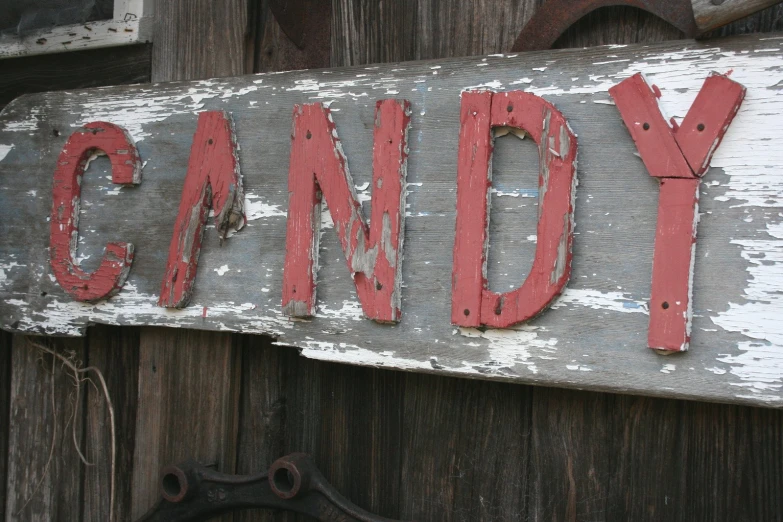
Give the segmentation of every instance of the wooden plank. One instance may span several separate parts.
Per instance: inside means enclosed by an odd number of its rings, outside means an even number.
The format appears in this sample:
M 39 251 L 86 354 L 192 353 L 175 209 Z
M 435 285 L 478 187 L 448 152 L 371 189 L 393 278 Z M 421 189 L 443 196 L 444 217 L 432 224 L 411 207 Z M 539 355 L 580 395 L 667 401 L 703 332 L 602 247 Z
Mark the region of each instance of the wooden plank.
M 238 353 L 230 335 L 192 330 L 180 331 L 148 327 L 140 330 L 139 392 L 133 463 L 132 496 L 131 514 L 134 519 L 144 514 L 160 496 L 159 475 L 164 466 L 191 458 L 229 473 L 234 472 L 236 464 L 236 439 L 240 382 Z
M 102 372 L 111 398 L 115 428 L 115 453 L 112 459 L 111 418 L 106 401 L 99 388 L 87 387 L 84 454 L 95 465 L 84 469 L 84 502 L 82 516 L 82 521 L 107 522 L 111 497 L 112 477 L 114 489 L 114 520 L 121 521 L 127 519 L 131 511 L 133 466 L 135 445 L 138 392 L 139 348 L 139 329 L 134 327 L 117 327 L 97 326 L 90 329 L 87 339 L 89 364 Z
M 403 422 L 402 480 L 399 519 L 406 520 L 504 520 L 526 519 L 530 501 L 527 488 L 530 449 L 529 442 L 531 389 L 512 385 L 430 377 L 407 374 L 405 382 L 405 392 Z
M 139 395 L 133 468 L 131 514 L 134 519 L 146 512 L 159 497 L 159 474 L 163 467 L 190 458 L 215 465 L 218 470 L 230 473 L 236 469 L 238 411 L 241 376 L 241 355 L 230 334 L 187 331 L 176 332 L 144 327 L 140 333 Z M 153 51 L 152 81 L 167 81 L 241 74 L 249 60 L 245 57 L 248 4 L 245 0 L 217 3 L 206 0 L 190 1 L 162 2 L 155 6 L 156 42 Z M 172 236 L 172 226 L 166 226 L 160 231 L 166 238 L 167 249 Z M 178 191 L 174 201 L 181 199 Z M 232 520 L 230 515 L 221 520 Z
M 43 354 L 32 343 L 32 338 L 19 335 L 14 338 L 12 357 L 11 399 L 6 517 L 6 521 L 49 520 L 59 522 L 80 520 L 84 468 L 74 445 L 72 426 L 76 423 L 76 443 L 81 447 L 83 440 L 84 393 L 80 395 L 79 414 L 73 420 L 74 396 L 73 377 L 64 371 L 61 363 L 48 354 Z M 84 363 L 86 352 L 84 339 L 50 341 L 46 343 L 64 357 Z M 56 370 L 52 374 L 52 362 Z
M 0 335 L 0 456 L 0 520 L 5 520 L 6 495 L 7 483 L 7 470 L 10 410 L 11 376 L 11 349 L 13 336 L 3 331 Z
M 709 31 L 727 24 L 753 13 L 764 9 L 779 3 L 778 0 L 691 0 L 693 6 L 694 16 L 697 26 L 701 32 Z
M 727 25 L 714 30 L 707 34 L 706 37 L 719 37 L 753 33 L 772 32 L 779 32 L 783 27 L 781 14 L 783 14 L 783 3 L 779 3 L 775 5 Z
M 123 47 L 95 50 L 77 51 L 62 54 L 0 60 L 0 107 L 4 106 L 19 95 L 58 89 L 70 89 L 149 82 L 150 77 L 151 55 L 151 45 L 134 45 Z
M 775 440 L 780 415 L 778 411 L 738 408 L 748 416 L 735 423 L 736 418 L 723 413 L 736 407 L 649 399 L 626 398 L 608 394 L 591 394 L 595 403 L 586 415 L 579 415 L 580 419 L 594 427 L 615 422 L 619 416 L 628 428 L 629 444 L 621 474 L 615 469 L 617 445 L 608 442 L 602 449 L 594 445 L 596 474 L 618 478 L 612 483 L 616 494 L 607 503 L 605 516 L 597 519 L 642 520 L 657 518 L 645 511 L 649 505 L 653 513 L 671 514 L 671 520 L 736 520 L 748 513 L 769 513 L 769 516 L 744 516 L 750 520 L 776 519 L 776 500 L 781 497 L 780 475 L 770 469 L 781 460 L 775 456 L 780 446 Z M 474 446 L 486 442 L 487 458 L 499 459 L 498 468 L 486 468 L 482 479 L 472 482 L 489 487 L 494 479 L 501 482 L 507 494 L 503 499 L 518 504 L 503 511 L 495 510 L 479 511 L 488 495 L 461 494 L 471 487 L 464 485 L 455 509 L 443 508 L 432 517 L 437 520 L 478 520 L 483 513 L 483 520 L 525 520 L 534 518 L 525 506 L 535 501 L 533 488 L 527 489 L 527 467 L 517 467 L 531 455 L 528 443 L 534 436 L 547 443 L 547 449 L 563 452 L 557 458 L 586 470 L 574 452 L 591 444 L 594 431 L 583 429 L 581 424 L 567 427 L 579 443 L 567 446 L 561 443 L 566 425 L 558 424 L 563 429 L 549 430 L 544 425 L 530 421 L 530 409 L 508 400 L 509 390 L 518 391 L 529 389 L 523 386 L 483 383 L 466 380 L 460 384 L 470 390 L 465 395 L 472 397 L 470 402 L 478 412 L 500 409 L 502 419 L 518 414 L 526 423 L 502 422 L 485 433 L 494 434 L 507 429 L 508 436 L 502 440 L 477 439 L 483 432 L 461 432 L 456 452 L 466 455 L 464 461 L 483 462 L 478 459 L 468 459 L 475 453 Z M 246 346 L 244 364 L 248 364 L 248 355 L 258 356 L 252 370 L 244 366 L 245 390 L 250 385 L 260 388 L 252 400 L 249 395 L 245 405 L 260 404 L 265 406 L 256 410 L 254 431 L 245 420 L 245 444 L 248 449 L 245 458 L 252 458 L 253 448 L 259 447 L 267 432 L 274 439 L 286 437 L 288 450 L 316 451 L 315 434 L 318 423 L 333 423 L 342 418 L 342 409 L 351 404 L 337 394 L 333 399 L 328 416 L 323 414 L 320 401 L 314 399 L 310 387 L 321 389 L 322 376 L 334 373 L 340 378 L 347 376 L 342 366 L 298 359 L 284 348 L 265 348 L 259 337 L 244 337 L 250 344 Z M 334 3 L 338 12 L 351 12 L 350 23 L 346 17 L 336 20 L 336 37 L 341 43 L 334 52 L 347 57 L 348 47 L 366 53 L 368 63 L 379 61 L 378 54 L 416 42 L 417 32 L 452 39 L 451 26 L 438 24 L 439 15 L 447 16 L 449 9 L 435 9 L 432 17 L 423 15 L 429 22 L 416 31 L 411 29 L 408 40 L 388 37 L 408 25 L 407 20 L 422 15 L 410 6 L 405 10 L 402 3 L 361 4 L 342 1 Z M 368 437 L 370 444 L 380 436 L 391 436 L 398 423 L 396 413 L 405 408 L 406 403 L 398 397 L 400 383 L 392 385 L 384 376 L 399 376 L 404 374 L 373 369 L 351 374 L 356 396 L 363 396 L 384 410 L 363 407 L 361 420 L 353 428 L 359 437 L 367 434 L 367 424 L 380 424 L 379 434 Z M 573 32 L 579 46 L 597 43 L 586 39 L 603 34 L 608 39 L 598 43 L 622 43 L 619 37 L 660 39 L 670 29 L 654 17 L 621 8 L 613 8 L 599 11 L 589 24 L 580 24 Z M 354 478 L 355 488 L 348 496 L 359 504 L 385 516 L 402 518 L 395 491 L 383 491 L 400 476 L 393 463 L 383 472 L 369 473 L 380 468 L 366 465 L 362 455 L 336 453 L 337 447 L 324 446 L 334 452 L 332 460 L 355 458 L 356 463 L 349 466 L 347 473 Z M 677 487 L 674 495 L 666 482 L 645 473 L 648 468 L 657 469 L 660 456 L 655 450 L 670 443 L 677 447 L 670 430 L 661 444 L 656 441 L 665 423 L 671 423 L 677 431 L 682 408 L 684 421 L 691 417 L 699 418 L 684 432 L 698 430 L 703 436 L 689 443 L 689 458 L 697 459 L 687 472 L 689 477 L 687 499 L 678 503 L 675 511 L 668 507 L 680 490 L 680 473 L 684 465 L 679 461 L 663 474 Z M 435 393 L 444 379 L 430 375 L 408 375 L 404 381 L 408 384 L 406 418 L 408 423 L 429 428 L 449 419 L 464 401 L 453 399 L 457 406 L 451 409 L 440 393 Z M 732 441 L 710 436 L 717 427 L 728 430 L 741 425 L 750 430 L 761 430 L 764 435 L 759 447 L 749 443 L 742 446 L 748 454 L 753 453 L 758 460 L 742 467 L 743 472 L 738 474 L 735 461 L 723 461 L 720 448 L 733 448 Z M 554 400 L 547 396 L 564 394 L 559 390 L 539 387 L 524 394 L 528 401 L 538 402 L 541 407 L 552 406 L 554 414 L 567 415 L 573 423 L 578 416 L 567 412 L 584 410 L 583 393 L 567 392 L 567 397 Z M 380 446 L 376 444 L 372 454 L 390 458 L 407 453 L 411 462 L 421 455 L 434 460 L 456 451 L 450 444 L 430 445 L 421 454 L 410 445 Z M 379 508 L 363 501 L 367 489 L 377 489 L 390 509 Z M 544 505 L 559 506 L 563 503 L 562 490 L 549 486 L 545 491 L 549 496 L 540 500 Z M 443 478 L 439 476 L 427 478 L 410 486 L 420 504 L 426 505 L 429 498 L 415 489 Z M 606 490 L 585 489 L 577 492 L 579 499 L 605 498 Z M 384 9 L 384 24 L 377 28 L 379 35 L 372 32 L 372 18 L 380 7 Z M 243 520 L 275 520 L 276 514 L 260 512 L 249 514 Z M 540 475 L 554 482 L 563 479 L 563 468 L 549 468 L 549 475 Z M 354 31 L 358 26 L 368 31 L 352 41 L 342 36 L 343 31 Z M 493 3 L 506 9 L 499 17 L 505 19 L 509 10 L 524 8 L 524 4 Z M 700 471 L 706 461 L 717 470 L 705 481 Z M 260 458 L 256 465 L 243 468 L 246 473 L 266 468 L 267 463 Z M 704 406 L 711 409 L 703 415 L 694 415 L 689 406 Z M 487 30 L 487 40 L 501 37 L 501 31 Z M 472 53 L 499 52 L 504 48 L 477 49 Z M 290 380 L 287 385 L 280 382 L 280 372 L 286 372 Z M 411 54 L 395 54 L 397 60 L 412 59 Z M 262 399 L 266 385 L 274 398 Z M 535 480 L 539 480 L 536 470 L 531 466 L 529 475 Z M 634 487 L 627 489 L 623 477 L 629 477 Z M 258 428 L 259 416 L 270 431 Z M 504 456 L 509 448 L 522 453 Z M 278 519 L 291 520 L 296 518 L 277 514 Z M 475 417 L 475 426 L 481 426 L 483 418 Z M 718 496 L 726 503 L 710 504 Z M 730 490 L 736 484 L 743 486 L 738 492 Z M 367 387 L 367 380 L 378 383 L 372 388 Z M 412 404 L 424 417 L 418 419 Z M 437 404 L 430 408 L 426 406 L 428 400 Z M 720 420 L 714 423 L 710 420 L 719 414 Z M 769 415 L 753 420 L 761 412 Z M 709 425 L 698 429 L 705 420 Z M 252 442 L 250 436 L 259 441 L 258 445 Z M 271 459 L 278 450 L 271 450 Z M 540 436 L 535 434 L 541 425 Z M 278 362 L 282 356 L 286 364 Z M 480 30 L 482 24 L 473 24 Z
M 336 361 L 430 371 L 519 382 L 564 384 L 595 389 L 773 405 L 783 404 L 779 391 L 762 392 L 757 384 L 769 379 L 763 366 L 774 363 L 776 355 L 757 340 L 777 347 L 780 324 L 772 318 L 781 304 L 775 288 L 781 196 L 772 166 L 782 152 L 752 134 L 778 98 L 767 87 L 777 82 L 776 75 L 758 72 L 781 61 L 775 41 L 755 38 L 707 44 L 669 44 L 658 47 L 581 50 L 400 65 L 315 72 L 297 72 L 193 84 L 158 85 L 155 91 L 122 88 L 83 95 L 60 93 L 28 98 L 3 113 L 11 126 L 0 139 L 13 145 L 0 166 L 9 189 L 1 197 L 36 202 L 9 218 L 0 249 L 10 270 L 5 284 L 5 328 L 80 335 L 86 322 L 159 324 L 276 335 L 280 343 L 301 347 L 307 356 Z M 525 84 L 530 92 L 553 100 L 580 138 L 580 184 L 574 209 L 577 226 L 571 283 L 550 310 L 517 329 L 459 330 L 449 325 L 451 256 L 454 231 L 458 96 L 464 88 L 490 84 L 498 90 Z M 286 226 L 291 107 L 310 98 L 327 101 L 362 196 L 372 196 L 371 151 L 373 107 L 363 99 L 394 96 L 388 92 L 405 93 L 413 108 L 408 194 L 402 301 L 403 320 L 395 328 L 363 320 L 337 234 L 327 230 L 322 236 L 322 255 L 317 316 L 313 320 L 293 322 L 281 315 L 283 244 Z M 658 188 L 645 177 L 633 143 L 607 93 L 609 87 L 643 69 L 660 86 L 667 109 L 683 116 L 711 70 L 734 67 L 733 79 L 748 86 L 748 96 L 713 160 L 709 182 L 701 186 L 702 219 L 694 283 L 694 351 L 673 364 L 636 349 L 645 330 Z M 96 202 L 85 213 L 80 254 L 99 259 L 99 249 L 113 238 L 140 247 L 124 291 L 97 306 L 74 306 L 46 276 L 46 238 L 34 235 L 27 225 L 49 204 L 51 156 L 31 157 L 23 151 L 59 149 L 67 136 L 55 137 L 51 129 L 32 134 L 16 128 L 67 128 L 98 114 L 128 124 L 150 176 L 138 188 L 115 195 L 98 172 L 106 167 L 105 158 L 96 158 L 85 177 L 84 200 Z M 246 193 L 247 226 L 220 245 L 219 230 L 207 229 L 191 305 L 174 314 L 155 305 L 174 216 L 168 201 L 178 199 L 196 121 L 193 111 L 207 109 L 233 111 Z M 517 182 L 509 194 L 494 194 L 510 212 L 518 210 L 537 189 Z M 523 273 L 530 260 L 515 256 L 495 269 L 508 274 Z M 156 208 L 144 213 L 145 226 L 101 216 L 135 215 L 139 208 Z M 30 237 L 29 248 L 20 249 L 14 238 L 23 228 Z M 502 231 L 519 237 L 523 223 L 515 222 Z M 442 349 L 426 352 L 419 343 L 437 340 Z M 501 230 L 490 222 L 490 246 Z M 588 77 L 600 69 L 606 78 L 598 82 Z M 774 374 L 772 383 L 783 382 L 783 375 Z M 18 174 L 29 166 L 35 175 Z M 730 274 L 719 282 L 714 273 Z M 763 124 L 775 130 L 775 119 Z M 585 76 L 584 63 L 593 64 Z
M 681 402 L 578 392 L 536 389 L 532 412 L 533 434 L 531 444 L 531 520 L 686 520 L 690 519 L 679 478 L 683 471 L 679 443 Z

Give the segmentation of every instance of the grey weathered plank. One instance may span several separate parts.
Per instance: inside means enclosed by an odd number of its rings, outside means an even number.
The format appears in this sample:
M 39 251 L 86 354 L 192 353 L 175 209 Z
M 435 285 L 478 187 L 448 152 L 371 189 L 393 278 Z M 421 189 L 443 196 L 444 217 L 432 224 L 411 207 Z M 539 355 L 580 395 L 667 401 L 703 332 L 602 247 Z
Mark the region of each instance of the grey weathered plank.
M 297 355 L 290 350 L 286 350 L 272 345 L 272 340 L 265 336 L 252 336 L 246 335 L 240 337 L 242 359 L 241 364 L 242 372 L 237 441 L 237 455 L 236 472 L 240 474 L 254 474 L 265 470 L 277 459 L 286 454 L 286 450 L 302 450 L 290 444 L 288 432 L 290 419 L 288 414 L 291 400 L 286 393 L 290 367 L 295 367 Z M 235 515 L 235 520 L 243 522 L 269 522 L 277 519 L 274 514 L 264 509 L 252 512 L 243 512 Z
M 736 151 L 751 120 L 776 107 L 777 91 L 763 86 L 775 84 L 781 60 L 778 41 L 743 38 L 708 44 L 691 43 L 632 48 L 607 48 L 461 60 L 325 72 L 296 72 L 188 85 L 162 84 L 150 92 L 141 88 L 109 89 L 85 95 L 62 93 L 24 99 L 5 110 L 6 121 L 40 126 L 41 133 L 8 132 L 1 137 L 16 144 L 1 165 L 8 188 L 4 197 L 26 198 L 36 204 L 12 216 L 1 240 L 5 264 L 16 263 L 5 286 L 6 328 L 78 334 L 87 322 L 160 324 L 272 334 L 282 343 L 302 347 L 306 356 L 345 362 L 597 389 L 775 405 L 782 401 L 778 391 L 765 385 L 783 380 L 763 366 L 776 364 L 776 321 L 746 324 L 745 311 L 756 307 L 773 316 L 780 300 L 765 289 L 774 288 L 780 197 L 773 168 L 778 151 L 768 147 L 744 156 Z M 482 84 L 504 89 L 522 85 L 551 99 L 564 111 L 580 139 L 580 184 L 577 194 L 574 274 L 566 294 L 546 313 L 519 330 L 458 331 L 449 324 L 451 252 L 454 221 L 455 123 L 460 89 Z M 281 316 L 279 306 L 284 243 L 290 106 L 311 99 L 331 100 L 336 122 L 358 186 L 369 176 L 370 135 L 366 131 L 375 98 L 405 95 L 414 104 L 406 232 L 402 322 L 395 328 L 362 320 L 334 233 L 323 234 L 317 319 L 292 323 Z M 696 319 L 691 352 L 666 361 L 643 347 L 658 188 L 634 155 L 634 147 L 604 89 L 642 68 L 664 89 L 664 105 L 682 115 L 709 70 L 734 68 L 734 78 L 750 84 L 751 93 L 716 157 L 703 188 L 695 283 Z M 72 305 L 48 278 L 31 275 L 47 270 L 45 225 L 52 158 L 65 136 L 53 137 L 51 127 L 66 129 L 80 120 L 101 117 L 127 123 L 147 164 L 143 184 L 112 197 L 98 175 L 87 175 L 84 200 L 96 202 L 84 216 L 82 249 L 96 260 L 108 237 L 125 238 L 139 247 L 128 285 L 117 297 L 96 306 Z M 213 230 L 208 230 L 192 304 L 181 312 L 167 312 L 155 306 L 175 207 L 167 202 L 177 201 L 194 122 L 192 111 L 219 107 L 235 113 L 250 217 L 248 226 L 219 246 Z M 503 286 L 516 284 L 530 257 L 509 254 L 496 269 Z M 518 251 L 528 243 L 520 228 L 505 228 L 512 236 L 506 244 L 493 243 L 491 252 Z M 534 198 L 499 196 L 494 205 L 513 215 L 534 202 Z M 21 249 L 14 232 L 33 221 L 40 225 Z M 101 210 L 131 216 L 144 207 L 145 227 L 136 219 L 101 219 Z M 11 176 L 23 165 L 33 173 L 13 184 Z M 669 59 L 685 46 L 692 61 Z M 755 163 L 763 155 L 765 164 L 747 170 L 736 166 Z M 40 149 L 46 151 L 39 161 L 24 152 Z M 525 178 L 509 190 L 525 192 Z M 42 111 L 46 119 L 27 114 L 32 107 Z M 419 347 L 423 340 L 434 344 L 427 352 Z M 99 157 L 93 167 L 105 168 Z M 501 232 L 495 222 L 492 238 Z
M 98 326 L 89 330 L 87 340 L 88 363 L 102 372 L 107 385 L 114 412 L 116 453 L 114 469 L 112 471 L 112 443 L 108 408 L 100 388 L 87 387 L 84 453 L 94 465 L 84 470 L 84 490 L 83 521 L 107 522 L 109 513 L 111 480 L 113 471 L 115 492 L 114 515 L 116 521 L 126 520 L 130 515 L 137 412 L 139 357 L 139 328 Z
M 20 521 L 49 520 L 57 522 L 68 522 L 80 519 L 84 467 L 79 459 L 72 437 L 73 421 L 77 424 L 76 442 L 81 446 L 83 442 L 83 418 L 85 394 L 81 394 L 79 409 L 80 415 L 73 420 L 74 392 L 73 378 L 64 371 L 60 362 L 54 361 L 55 372 L 52 374 L 53 356 L 41 353 L 26 336 L 19 335 L 14 338 L 12 362 L 10 426 L 6 514 L 5 521 Z M 48 345 L 64 356 L 84 363 L 86 350 L 84 339 L 50 341 Z

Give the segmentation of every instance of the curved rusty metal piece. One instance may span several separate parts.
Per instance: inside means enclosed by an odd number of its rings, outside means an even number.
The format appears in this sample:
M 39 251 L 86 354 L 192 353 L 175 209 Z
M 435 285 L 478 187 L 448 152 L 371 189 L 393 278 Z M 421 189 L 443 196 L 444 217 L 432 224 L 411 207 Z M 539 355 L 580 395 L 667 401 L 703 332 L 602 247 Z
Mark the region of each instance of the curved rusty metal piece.
M 538 9 L 519 35 L 512 49 L 513 52 L 524 51 L 543 50 L 551 48 L 555 41 L 572 25 L 586 15 L 598 8 L 610 6 L 632 6 L 649 12 L 661 18 L 684 32 L 687 37 L 695 37 L 698 33 L 690 0 L 549 0 Z
M 316 520 L 327 522 L 338 520 L 346 522 L 396 522 L 368 512 L 353 504 L 334 489 L 323 476 L 308 455 L 301 453 L 294 453 L 276 460 L 267 472 L 256 475 L 242 476 L 219 473 L 192 460 L 164 469 L 161 483 L 162 499 L 137 522 L 203 522 L 226 513 L 244 509 L 261 508 L 290 511 L 311 516 Z

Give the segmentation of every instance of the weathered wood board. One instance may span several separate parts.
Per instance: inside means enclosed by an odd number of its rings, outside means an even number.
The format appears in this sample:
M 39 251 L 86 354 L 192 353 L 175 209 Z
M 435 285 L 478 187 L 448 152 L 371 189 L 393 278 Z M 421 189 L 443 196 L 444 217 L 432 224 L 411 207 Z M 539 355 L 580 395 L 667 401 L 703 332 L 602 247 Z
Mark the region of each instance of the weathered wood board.
M 268 75 L 25 96 L 10 104 L 0 116 L 0 327 L 7 330 L 54 335 L 82 335 L 89 323 L 139 324 L 272 334 L 280 344 L 298 347 L 304 356 L 333 361 L 501 380 L 783 407 L 783 151 L 778 143 L 783 133 L 779 115 L 783 107 L 783 38 L 770 36 L 701 43 L 681 42 L 650 46 L 624 46 Z M 579 140 L 572 275 L 564 293 L 542 315 L 513 328 L 460 328 L 451 325 L 452 256 L 456 215 L 456 182 L 461 91 L 482 88 L 498 91 L 523 90 L 543 97 L 563 114 Z M 366 218 L 370 217 L 373 123 L 376 100 L 407 99 L 411 105 L 400 323 L 392 325 L 365 320 L 329 214 L 322 211 L 316 317 L 293 320 L 282 314 L 282 292 L 293 105 L 320 101 L 330 107 Z M 694 321 L 689 352 L 664 357 L 647 348 L 648 313 L 659 186 L 646 170 L 608 90 L 639 71 L 660 88 L 662 109 L 681 121 L 711 71 L 729 73 L 748 93 L 701 182 L 693 296 Z M 108 242 L 131 242 L 136 252 L 127 282 L 117 295 L 96 303 L 77 303 L 59 287 L 50 268 L 48 247 L 53 175 L 59 153 L 71 132 L 92 121 L 108 121 L 128 130 L 143 164 L 143 182 L 133 188 L 113 185 L 107 157 L 93 159 L 83 179 L 78 261 L 85 272 L 96 270 Z M 206 231 L 190 305 L 178 311 L 157 305 L 199 111 L 224 110 L 234 118 L 248 224 L 221 243 L 211 220 Z M 488 273 L 490 291 L 518 288 L 532 265 L 538 210 L 538 157 L 536 145 L 511 135 L 495 140 Z

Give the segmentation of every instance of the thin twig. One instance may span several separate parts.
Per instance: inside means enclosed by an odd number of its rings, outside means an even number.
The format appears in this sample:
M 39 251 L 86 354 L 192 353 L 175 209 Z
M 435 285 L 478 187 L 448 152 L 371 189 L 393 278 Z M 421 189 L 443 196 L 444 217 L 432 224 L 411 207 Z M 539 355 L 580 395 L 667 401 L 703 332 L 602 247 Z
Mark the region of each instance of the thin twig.
M 103 395 L 106 401 L 110 420 L 111 448 L 110 471 L 110 497 L 108 522 L 114 522 L 115 487 L 116 451 L 115 418 L 115 413 L 106 382 L 102 373 L 99 369 L 93 366 L 82 368 L 78 367 L 74 362 L 44 345 L 30 340 L 30 344 L 40 350 L 53 356 L 53 371 L 55 358 L 60 360 L 63 366 L 67 367 L 72 372 L 76 390 L 76 402 L 74 407 L 73 443 L 82 461 L 89 466 L 94 464 L 89 463 L 80 450 L 76 434 L 76 420 L 81 383 L 87 381 L 95 386 L 93 381 L 84 375 L 93 372 L 97 377 L 100 383 Z M 52 401 L 54 409 L 54 372 L 52 378 Z M 53 436 L 50 460 L 54 450 L 55 440 Z M 49 464 L 47 461 L 44 477 L 48 469 Z M 55 423 L 55 434 L 56 432 L 56 421 Z M 22 509 L 28 504 L 26 502 Z

